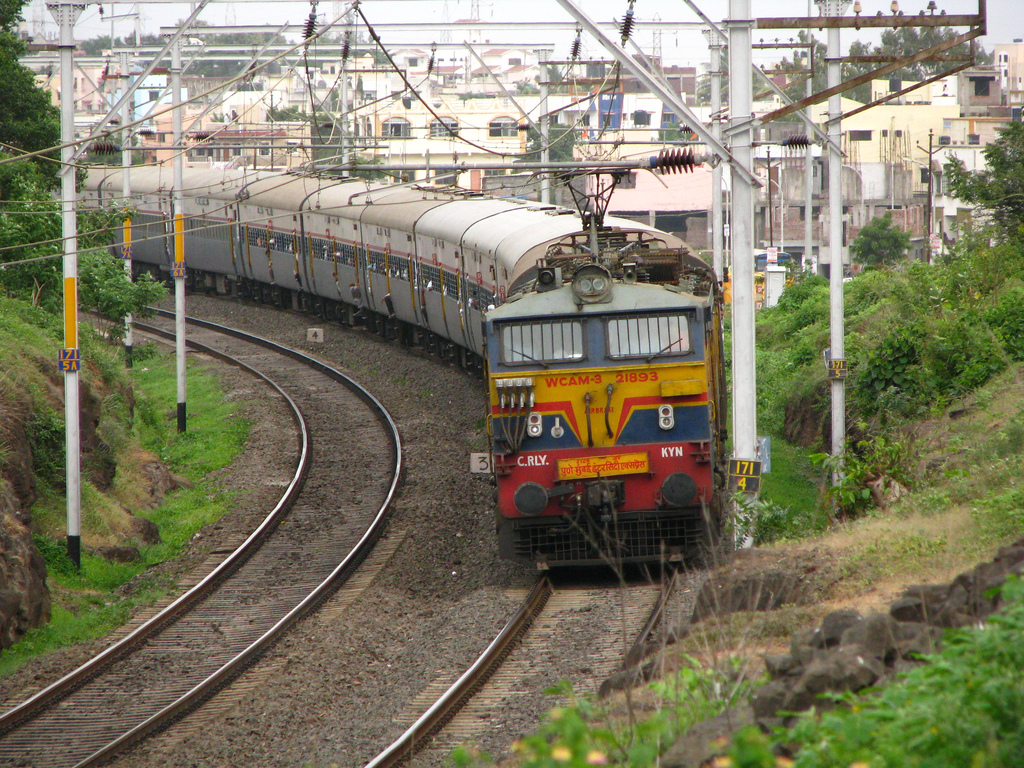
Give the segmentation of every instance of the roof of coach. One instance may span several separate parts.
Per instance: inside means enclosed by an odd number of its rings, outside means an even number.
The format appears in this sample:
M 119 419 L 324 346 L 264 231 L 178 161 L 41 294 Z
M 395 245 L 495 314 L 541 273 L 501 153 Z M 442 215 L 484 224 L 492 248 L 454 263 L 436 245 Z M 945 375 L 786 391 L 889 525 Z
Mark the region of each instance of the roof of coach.
M 415 231 L 419 233 L 418 223 L 425 214 L 434 209 L 449 204 L 447 200 L 428 197 L 418 194 L 413 199 L 388 200 L 363 207 L 360 219 L 362 223 L 395 228 L 401 231 L 411 233 Z
M 290 173 L 276 173 L 269 175 L 264 174 L 245 185 L 242 191 L 242 200 L 248 205 L 252 205 L 297 212 L 301 206 L 305 208 L 315 205 L 318 198 L 322 197 L 325 190 L 334 188 L 338 182 L 317 177 Z
M 524 206 L 522 202 L 484 196 L 453 197 L 449 204 L 432 210 L 423 216 L 417 224 L 417 233 L 426 236 L 440 238 L 450 242 L 462 242 L 470 229 L 479 224 L 487 225 L 499 217 L 512 211 L 524 210 Z M 475 243 L 469 243 L 469 247 L 477 247 Z
M 513 295 L 503 304 L 486 312 L 486 320 L 493 321 L 541 317 L 553 315 L 583 316 L 588 314 L 629 313 L 675 310 L 690 307 L 705 307 L 710 299 L 706 294 L 693 294 L 678 286 L 642 283 L 629 284 L 617 283 L 612 288 L 610 302 L 577 305 L 571 284 L 567 284 L 553 290 Z

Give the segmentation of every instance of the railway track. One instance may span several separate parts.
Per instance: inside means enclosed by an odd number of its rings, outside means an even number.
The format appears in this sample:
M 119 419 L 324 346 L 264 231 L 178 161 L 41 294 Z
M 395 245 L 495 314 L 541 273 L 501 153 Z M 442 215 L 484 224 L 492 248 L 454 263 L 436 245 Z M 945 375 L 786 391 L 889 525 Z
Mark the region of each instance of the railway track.
M 347 579 L 380 535 L 401 474 L 401 446 L 394 423 L 375 399 L 333 368 L 268 341 L 205 323 L 190 327 L 190 348 L 260 371 L 293 403 L 302 436 L 299 463 L 277 506 L 237 551 L 192 589 L 88 663 L 0 716 L 0 766 L 81 766 L 97 764 L 196 707 L 246 667 L 294 623 Z M 167 332 L 154 325 L 152 333 Z
M 648 640 L 678 584 L 678 576 L 663 585 L 656 584 L 586 588 L 557 588 L 546 578 L 539 580 L 514 615 L 476 661 L 454 681 L 440 679 L 424 690 L 414 703 L 424 710 L 421 715 L 407 713 L 408 728 L 364 768 L 394 768 L 402 764 L 422 768 L 447 765 L 449 752 L 462 743 L 487 743 L 505 750 L 508 738 L 519 734 L 505 732 L 504 719 L 519 710 L 536 712 L 537 682 L 547 678 L 549 686 L 558 680 L 545 665 L 554 648 L 566 643 L 569 635 L 581 631 L 581 620 L 588 624 L 586 631 L 596 637 L 585 660 L 589 678 L 600 680 L 613 672 L 633 650 Z M 581 686 L 580 693 L 594 693 Z

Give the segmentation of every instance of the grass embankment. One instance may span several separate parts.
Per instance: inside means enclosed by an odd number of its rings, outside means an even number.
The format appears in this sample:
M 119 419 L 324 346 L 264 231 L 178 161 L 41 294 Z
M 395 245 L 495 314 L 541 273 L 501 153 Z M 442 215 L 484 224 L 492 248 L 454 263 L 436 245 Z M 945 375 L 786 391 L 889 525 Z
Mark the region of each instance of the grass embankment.
M 209 481 L 209 474 L 228 465 L 244 447 L 250 423 L 237 415 L 242 403 L 226 400 L 216 375 L 191 359 L 188 372 L 188 432 L 177 433 L 175 361 L 172 354 L 154 350 L 151 357 L 140 353 L 130 375 L 136 400 L 132 417 L 122 399 L 109 397 L 104 409 L 105 435 L 120 433 L 113 448 L 119 460 L 114 483 L 106 495 L 83 480 L 82 501 L 83 542 L 102 541 L 109 532 L 110 509 L 123 505 L 159 526 L 160 543 L 140 547 L 140 561 L 118 564 L 83 550 L 81 571 L 76 570 L 66 556 L 64 543 L 66 511 L 65 497 L 52 486 L 41 482 L 40 496 L 32 511 L 36 542 L 46 558 L 49 572 L 47 581 L 53 599 L 52 622 L 34 630 L 0 657 L 0 676 L 9 674 L 29 659 L 74 643 L 99 638 L 124 623 L 139 606 L 151 604 L 173 586 L 168 580 L 145 572 L 153 566 L 175 557 L 199 529 L 228 512 L 231 500 Z M 149 494 L 135 463 L 146 453 L 155 454 L 171 470 L 192 484 L 173 491 L 158 508 L 141 509 Z M 111 366 L 119 364 L 117 350 L 96 343 L 93 352 Z M 130 595 L 121 588 L 134 579 Z

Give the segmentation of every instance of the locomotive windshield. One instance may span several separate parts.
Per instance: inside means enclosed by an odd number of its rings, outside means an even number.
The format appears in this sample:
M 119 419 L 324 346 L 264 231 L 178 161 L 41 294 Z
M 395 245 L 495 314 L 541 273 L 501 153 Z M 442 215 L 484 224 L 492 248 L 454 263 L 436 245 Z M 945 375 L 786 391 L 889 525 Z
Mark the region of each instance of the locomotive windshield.
M 584 356 L 583 330 L 582 323 L 578 320 L 562 320 L 519 323 L 503 325 L 500 333 L 502 362 L 510 364 L 532 362 L 548 363 L 581 360 Z
M 646 314 L 633 316 L 621 316 L 610 318 L 606 324 L 606 335 L 609 358 L 618 359 L 667 355 L 688 354 L 692 352 L 688 318 L 681 314 Z

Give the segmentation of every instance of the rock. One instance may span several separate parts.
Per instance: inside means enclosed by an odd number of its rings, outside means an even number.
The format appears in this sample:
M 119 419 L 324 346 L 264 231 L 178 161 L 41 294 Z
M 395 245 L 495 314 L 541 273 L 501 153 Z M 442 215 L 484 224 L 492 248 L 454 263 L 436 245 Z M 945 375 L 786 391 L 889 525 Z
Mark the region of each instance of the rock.
M 890 614 L 898 621 L 910 621 L 927 622 L 938 613 L 948 596 L 949 590 L 949 584 L 914 585 L 906 589 L 901 597 L 890 606 Z
M 856 645 L 862 648 L 869 655 L 885 664 L 892 663 L 898 655 L 897 648 L 897 622 L 887 614 L 879 613 L 872 613 L 847 628 L 841 635 L 840 646 Z
M 707 764 L 723 752 L 728 743 L 725 737 L 739 729 L 754 723 L 754 713 L 750 707 L 738 707 L 726 711 L 717 716 L 696 725 L 659 758 L 659 764 L 665 768 L 698 768 Z
M 132 540 L 144 545 L 154 545 L 161 542 L 161 538 L 159 527 L 153 522 L 145 518 L 133 515 L 128 515 L 127 519 L 128 535 Z
M 862 619 L 857 611 L 850 609 L 844 609 L 827 614 L 822 621 L 819 631 L 813 640 L 817 648 L 831 648 L 839 645 L 844 631 Z
M 712 615 L 722 615 L 738 611 L 765 611 L 777 609 L 783 605 L 812 603 L 833 579 L 828 569 L 822 570 L 820 561 L 810 556 L 806 561 L 790 565 L 765 562 L 766 558 L 756 550 L 740 550 L 734 554 L 732 560 L 706 580 L 697 596 L 692 619 L 697 621 Z
M 51 599 L 46 583 L 46 563 L 34 543 L 28 528 L 13 514 L 3 512 L 0 516 L 0 649 L 8 648 L 20 639 L 30 629 L 46 623 L 50 619 Z
M 853 645 L 840 647 L 825 657 L 816 658 L 812 661 L 783 700 L 780 709 L 789 712 L 798 712 L 809 708 L 818 703 L 822 694 L 829 693 L 856 692 L 874 684 L 885 673 L 882 664 L 864 652 L 862 648 Z
M 764 661 L 767 670 L 770 677 L 776 678 L 794 674 L 798 672 L 803 666 L 792 654 L 780 654 L 766 657 Z
M 137 547 L 126 545 L 114 545 L 112 546 L 102 546 L 96 547 L 94 551 L 100 556 L 107 560 L 114 562 L 129 563 L 137 562 L 141 559 L 141 555 Z

